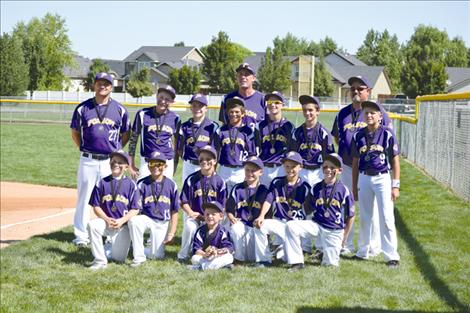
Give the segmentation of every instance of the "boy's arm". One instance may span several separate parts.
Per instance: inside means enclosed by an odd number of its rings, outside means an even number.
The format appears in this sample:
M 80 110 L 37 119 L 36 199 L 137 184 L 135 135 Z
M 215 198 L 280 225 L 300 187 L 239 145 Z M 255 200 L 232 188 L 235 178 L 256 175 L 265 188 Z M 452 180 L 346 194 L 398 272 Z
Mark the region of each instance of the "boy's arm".
M 355 216 L 351 216 L 346 219 L 346 224 L 344 230 L 342 245 L 343 248 L 347 243 L 348 236 L 350 232 L 354 222 Z
M 196 220 L 200 219 L 201 218 L 201 214 L 192 210 L 188 203 L 183 203 L 181 206 L 182 210 L 190 217 Z
M 269 210 L 271 206 L 271 203 L 266 200 L 265 200 L 262 206 L 261 211 L 258 217 L 258 218 L 255 219 L 253 223 L 257 228 L 261 228 L 264 222 L 265 215 L 266 215 Z
M 80 132 L 74 129 L 71 129 L 71 135 L 74 142 L 78 148 L 80 148 L 81 140 Z
M 399 198 L 400 190 L 400 164 L 399 155 L 395 155 L 392 159 L 391 165 L 392 169 L 392 200 L 394 201 Z
M 122 217 L 118 219 L 116 219 L 114 223 L 109 226 L 112 228 L 118 229 L 120 228 L 126 223 L 127 223 L 129 219 L 139 214 L 139 209 L 131 209 L 127 214 Z
M 175 211 L 171 213 L 170 224 L 169 230 L 163 243 L 164 244 L 168 244 L 172 242 L 174 238 L 176 232 L 178 221 L 178 211 Z
M 102 219 L 105 220 L 106 223 L 108 227 L 111 227 L 111 225 L 114 221 L 115 220 L 107 216 L 104 212 L 101 207 L 97 206 L 93 206 L 93 210 L 94 212 L 97 217 Z
M 352 191 L 354 200 L 357 201 L 359 200 L 358 195 L 358 179 L 359 171 L 358 166 L 359 162 L 359 158 L 355 157 L 353 157 L 352 164 Z

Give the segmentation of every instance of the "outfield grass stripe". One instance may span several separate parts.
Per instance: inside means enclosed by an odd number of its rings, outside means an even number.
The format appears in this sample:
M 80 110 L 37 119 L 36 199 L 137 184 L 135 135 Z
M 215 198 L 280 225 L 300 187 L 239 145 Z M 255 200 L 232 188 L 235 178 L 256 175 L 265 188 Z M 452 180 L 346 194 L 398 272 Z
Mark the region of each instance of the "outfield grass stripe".
M 15 226 L 20 225 L 37 222 L 40 221 L 45 220 L 59 216 L 65 215 L 75 211 L 75 208 L 64 209 L 66 211 L 58 213 L 34 219 L 32 219 L 20 222 L 4 225 L 1 226 L 0 229 L 7 229 Z

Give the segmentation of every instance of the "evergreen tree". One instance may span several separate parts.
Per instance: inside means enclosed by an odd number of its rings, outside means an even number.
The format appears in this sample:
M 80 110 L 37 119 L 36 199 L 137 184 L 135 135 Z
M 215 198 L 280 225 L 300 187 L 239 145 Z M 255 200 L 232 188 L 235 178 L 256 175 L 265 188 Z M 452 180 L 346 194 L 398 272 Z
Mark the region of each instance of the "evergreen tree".
M 150 82 L 150 71 L 148 68 L 144 68 L 138 72 L 132 72 L 129 80 L 126 87 L 127 92 L 136 98 L 140 98 L 144 96 L 149 96 L 153 94 L 153 88 Z
M 264 58 L 258 71 L 258 80 L 260 84 L 260 90 L 267 92 L 271 92 L 276 90 L 283 92 L 287 91 L 290 85 L 290 64 L 288 60 L 284 58 L 280 50 L 275 48 L 274 50 L 268 47 Z
M 332 77 L 326 66 L 326 63 L 322 54 L 319 59 L 319 62 L 315 64 L 314 71 L 314 94 L 317 96 L 322 96 L 324 97 L 331 96 L 334 90 L 334 86 L 332 81 Z
M 107 72 L 107 74 L 110 70 L 110 69 L 109 65 L 105 63 L 100 59 L 94 59 L 91 64 L 87 75 L 87 78 L 83 80 L 83 85 L 87 91 L 93 91 L 93 87 L 95 78 L 97 73 L 103 72 Z
M 200 72 L 197 67 L 192 67 L 185 65 L 180 69 L 172 69 L 169 74 L 169 84 L 175 88 L 179 93 L 184 94 L 192 94 L 198 92 L 199 90 L 200 83 L 202 76 Z
M 16 38 L 4 33 L 0 38 L 0 96 L 16 96 L 23 95 L 28 86 L 28 68 L 25 62 L 21 42 Z

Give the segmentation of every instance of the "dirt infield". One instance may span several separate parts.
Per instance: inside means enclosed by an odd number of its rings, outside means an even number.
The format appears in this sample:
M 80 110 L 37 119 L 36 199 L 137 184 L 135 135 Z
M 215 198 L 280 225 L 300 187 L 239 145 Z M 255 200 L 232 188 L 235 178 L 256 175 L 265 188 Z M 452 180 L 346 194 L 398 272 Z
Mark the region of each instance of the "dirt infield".
M 72 224 L 74 209 L 76 202 L 76 189 L 24 184 L 22 183 L 1 182 L 0 191 L 0 216 L 1 222 L 0 249 L 12 243 L 26 239 L 34 235 L 46 233 L 59 229 Z

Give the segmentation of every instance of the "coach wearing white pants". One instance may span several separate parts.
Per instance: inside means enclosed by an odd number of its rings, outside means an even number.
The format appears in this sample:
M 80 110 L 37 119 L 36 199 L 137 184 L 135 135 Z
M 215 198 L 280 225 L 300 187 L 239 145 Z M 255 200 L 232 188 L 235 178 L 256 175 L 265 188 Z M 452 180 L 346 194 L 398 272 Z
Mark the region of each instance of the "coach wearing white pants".
M 244 168 L 242 167 L 232 167 L 221 165 L 219 165 L 218 172 L 219 176 L 220 176 L 225 179 L 224 180 L 226 184 L 228 193 L 230 193 L 233 187 L 237 184 L 243 182 L 245 177 Z

